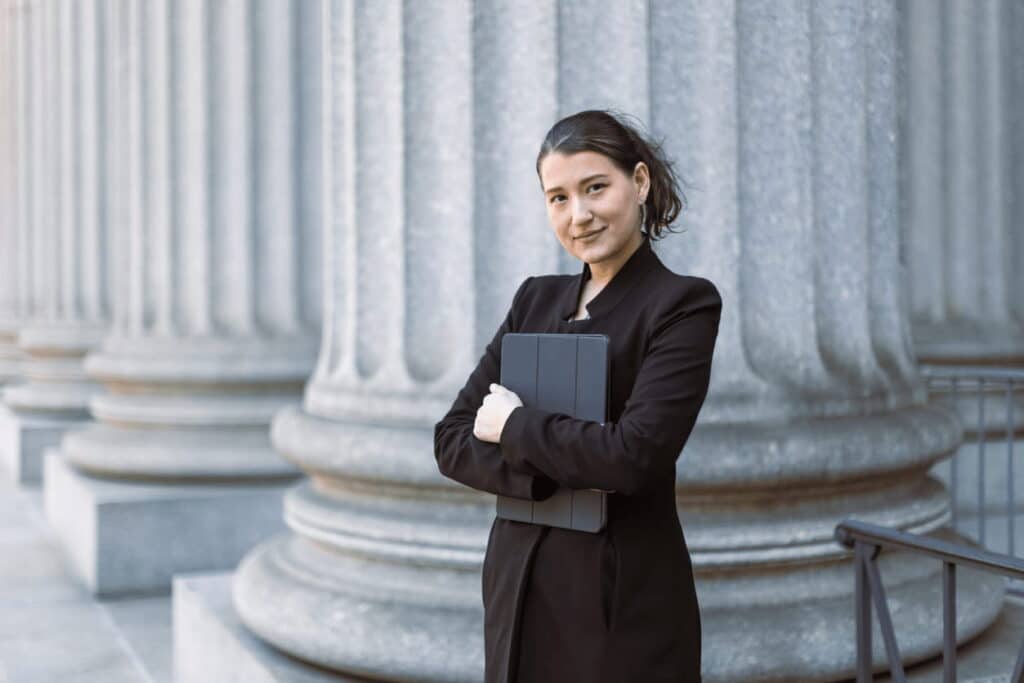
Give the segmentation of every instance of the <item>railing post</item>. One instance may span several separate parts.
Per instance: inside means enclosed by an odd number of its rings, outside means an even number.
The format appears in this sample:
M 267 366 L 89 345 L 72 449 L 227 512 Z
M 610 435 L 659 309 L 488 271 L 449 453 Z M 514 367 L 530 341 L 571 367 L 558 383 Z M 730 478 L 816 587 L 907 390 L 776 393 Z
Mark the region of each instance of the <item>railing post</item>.
M 857 683 L 869 683 L 873 682 L 872 669 L 871 604 L 867 574 L 867 567 L 868 557 L 871 550 L 864 542 L 856 541 L 854 545 L 855 557 L 854 565 L 855 569 L 855 615 L 857 671 Z
M 1014 379 L 1009 379 L 1007 383 L 1007 394 L 1006 398 L 1007 406 L 1007 499 L 1008 533 L 1008 555 L 1015 555 L 1015 515 L 1014 472 L 1013 451 L 1015 431 L 1014 426 Z
M 951 562 L 943 562 L 943 673 L 943 683 L 956 683 L 956 585 L 955 581 L 956 573 L 956 565 Z
M 1011 683 L 1024 683 L 1024 646 L 1023 644 L 1018 654 L 1013 674 L 1011 677 Z
M 986 546 L 986 529 L 987 523 L 985 485 L 986 481 L 985 446 L 986 433 L 985 406 L 985 377 L 978 377 L 978 422 L 976 428 L 976 435 L 978 446 L 978 512 L 979 542 L 982 546 Z
M 958 507 L 958 487 L 957 470 L 958 460 L 955 453 L 950 459 L 950 477 L 951 499 L 951 525 L 953 529 L 957 529 Z M 954 375 L 951 379 L 951 390 L 952 410 L 959 418 L 959 410 L 957 405 L 958 391 L 958 378 Z
M 865 570 L 869 579 L 870 592 L 874 602 L 885 647 L 891 678 L 896 683 L 906 683 L 906 679 L 897 642 L 884 588 L 878 568 L 873 559 L 874 555 L 880 550 L 880 546 L 872 546 L 872 555 L 865 555 Z

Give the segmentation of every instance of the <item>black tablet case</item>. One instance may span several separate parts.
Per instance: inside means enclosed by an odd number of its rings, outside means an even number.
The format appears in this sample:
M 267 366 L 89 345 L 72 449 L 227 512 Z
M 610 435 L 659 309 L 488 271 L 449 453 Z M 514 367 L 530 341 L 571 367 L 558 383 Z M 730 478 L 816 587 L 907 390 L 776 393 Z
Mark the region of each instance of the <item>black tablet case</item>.
M 610 387 L 609 336 L 601 334 L 534 333 L 507 333 L 502 337 L 500 383 L 518 395 L 524 405 L 605 424 Z M 599 489 L 571 489 L 562 487 L 543 502 L 498 495 L 496 506 L 497 516 L 507 519 L 590 532 L 600 532 L 605 525 L 607 510 L 607 492 Z

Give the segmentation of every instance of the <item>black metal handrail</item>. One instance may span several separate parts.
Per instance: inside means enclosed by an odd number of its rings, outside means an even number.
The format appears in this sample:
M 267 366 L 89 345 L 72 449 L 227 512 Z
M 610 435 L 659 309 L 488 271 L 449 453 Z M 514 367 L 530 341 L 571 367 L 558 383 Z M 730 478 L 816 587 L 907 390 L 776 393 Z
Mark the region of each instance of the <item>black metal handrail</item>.
M 1024 579 L 1024 560 L 1009 556 L 957 544 L 917 534 L 913 534 L 858 520 L 845 519 L 835 527 L 835 539 L 843 545 L 854 550 L 855 578 L 855 600 L 857 683 L 870 683 L 873 679 L 871 630 L 872 602 L 877 613 L 891 675 L 896 683 L 905 683 L 906 679 L 883 586 L 875 559 L 883 547 L 903 549 L 933 557 L 943 562 L 943 683 L 956 683 L 956 636 L 955 629 L 956 567 L 961 564 L 1016 579 Z M 1024 644 L 1022 644 L 1010 681 L 1014 683 L 1024 683 Z

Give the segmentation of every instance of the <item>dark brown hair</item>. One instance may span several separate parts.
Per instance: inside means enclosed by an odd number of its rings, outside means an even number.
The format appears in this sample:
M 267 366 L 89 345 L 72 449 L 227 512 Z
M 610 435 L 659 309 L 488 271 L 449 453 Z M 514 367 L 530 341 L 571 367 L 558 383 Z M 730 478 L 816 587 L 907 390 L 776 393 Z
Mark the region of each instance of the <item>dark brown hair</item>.
M 632 177 L 636 163 L 643 161 L 649 169 L 650 187 L 646 200 L 646 220 L 641 229 L 653 240 L 661 239 L 663 230 L 672 231 L 670 225 L 686 205 L 673 164 L 664 155 L 661 143 L 653 142 L 639 132 L 643 127 L 638 121 L 636 125 L 629 123 L 630 116 L 614 110 L 584 110 L 559 120 L 548 132 L 541 146 L 536 163 L 536 168 L 539 179 L 541 162 L 549 153 L 571 154 L 584 151 L 593 151 L 607 157 L 628 176 Z

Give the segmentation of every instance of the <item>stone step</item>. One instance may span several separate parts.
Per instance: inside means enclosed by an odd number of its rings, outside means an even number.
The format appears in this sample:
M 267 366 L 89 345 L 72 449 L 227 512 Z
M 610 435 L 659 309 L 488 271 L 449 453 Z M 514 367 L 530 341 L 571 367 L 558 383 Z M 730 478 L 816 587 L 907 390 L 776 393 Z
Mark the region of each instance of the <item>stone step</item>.
M 71 575 L 57 540 L 44 523 L 40 489 L 20 489 L 0 477 L 0 681 L 14 683 L 29 681 L 36 683 L 168 683 L 172 682 L 171 660 L 170 597 L 99 602 Z
M 231 583 L 233 572 L 177 575 L 173 582 L 174 662 L 177 683 L 206 683 L 210 681 L 236 681 L 250 683 L 370 683 L 364 679 L 346 676 L 319 668 L 286 655 L 263 642 L 246 629 L 235 612 L 231 600 Z
M 239 680 L 270 683 L 325 683 L 329 681 L 360 682 L 364 679 L 339 676 L 285 655 L 261 641 L 244 628 L 231 605 L 230 586 L 233 573 L 208 573 L 177 576 L 174 583 L 175 668 L 178 673 L 177 683 L 198 683 L 210 680 Z M 1008 677 L 1024 637 L 1024 600 L 1010 597 L 999 618 L 979 636 L 958 650 L 958 669 L 961 683 L 980 683 L 999 680 L 999 676 Z M 941 658 L 920 664 L 908 670 L 908 681 L 915 683 L 941 683 Z M 875 681 L 892 680 L 886 674 Z
M 1024 645 L 1024 598 L 1009 596 L 998 619 L 978 636 L 968 643 L 960 646 L 957 651 L 957 683 L 993 683 L 1008 681 L 1019 652 Z M 940 656 L 906 669 L 908 683 L 943 683 L 943 664 Z M 875 683 L 889 683 L 894 679 L 886 673 L 875 677 Z M 942 624 L 935 624 L 935 628 L 941 632 Z M 895 636 L 899 644 L 899 633 Z

